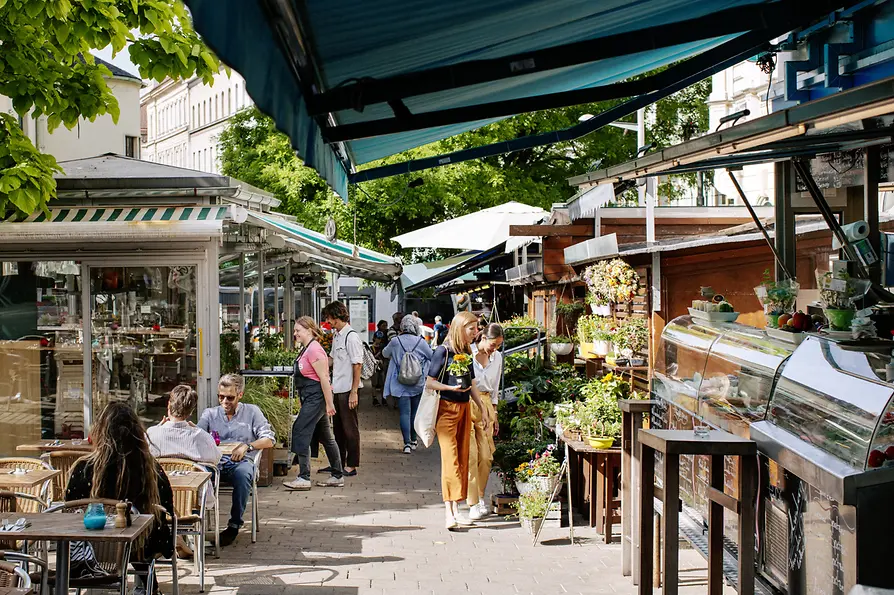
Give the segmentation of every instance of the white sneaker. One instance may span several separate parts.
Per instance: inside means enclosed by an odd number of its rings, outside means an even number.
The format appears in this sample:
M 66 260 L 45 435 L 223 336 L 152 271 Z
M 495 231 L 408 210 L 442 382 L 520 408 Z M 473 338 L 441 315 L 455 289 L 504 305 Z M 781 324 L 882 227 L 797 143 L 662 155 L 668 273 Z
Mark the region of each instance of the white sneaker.
M 479 518 L 486 518 L 492 514 L 490 507 L 484 499 L 479 501 L 478 507 L 478 511 L 481 516 Z
M 403 453 L 406 454 L 411 454 L 413 449 L 412 448 L 410 444 L 406 444 L 403 449 Z
M 337 478 L 332 476 L 325 481 L 318 481 L 316 485 L 322 487 L 342 487 L 346 484 L 343 477 Z
M 312 488 L 312 484 L 309 480 L 298 477 L 291 481 L 284 481 L 283 484 L 287 489 L 295 491 L 307 491 Z
M 457 510 L 454 516 L 456 524 L 462 526 L 474 526 L 474 522 L 464 511 Z
M 453 513 L 449 510 L 446 511 L 445 520 L 446 520 L 445 525 L 448 530 L 453 530 L 457 528 L 457 523 Z
M 413 451 L 417 450 L 418 446 L 418 440 L 413 440 L 409 445 L 412 451 Z
M 480 503 L 470 506 L 469 517 L 472 521 L 480 520 L 486 516 L 486 513 L 482 513 Z

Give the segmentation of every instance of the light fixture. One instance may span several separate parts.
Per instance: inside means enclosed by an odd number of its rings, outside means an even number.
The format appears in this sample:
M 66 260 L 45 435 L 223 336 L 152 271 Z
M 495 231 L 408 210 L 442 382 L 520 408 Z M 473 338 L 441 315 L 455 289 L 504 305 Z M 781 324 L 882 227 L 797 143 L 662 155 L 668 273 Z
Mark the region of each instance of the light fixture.
M 879 104 L 857 108 L 840 113 L 817 119 L 814 123 L 814 128 L 818 130 L 828 129 L 847 124 L 860 120 L 891 114 L 894 110 L 894 101 L 887 100 Z

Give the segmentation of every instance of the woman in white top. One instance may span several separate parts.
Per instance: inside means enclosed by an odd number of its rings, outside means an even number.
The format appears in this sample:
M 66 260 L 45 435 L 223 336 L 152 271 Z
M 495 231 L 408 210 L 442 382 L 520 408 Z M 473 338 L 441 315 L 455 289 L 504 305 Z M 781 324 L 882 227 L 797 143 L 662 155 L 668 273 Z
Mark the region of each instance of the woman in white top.
M 482 403 L 489 408 L 488 423 L 483 423 L 477 407 L 472 406 L 472 429 L 470 437 L 470 449 L 469 480 L 467 500 L 470 510 L 470 518 L 475 521 L 491 514 L 485 496 L 486 487 L 491 470 L 495 447 L 494 436 L 499 432 L 496 411 L 502 374 L 503 360 L 500 350 L 503 343 L 503 329 L 499 324 L 491 323 L 482 330 L 472 347 L 473 363 Z

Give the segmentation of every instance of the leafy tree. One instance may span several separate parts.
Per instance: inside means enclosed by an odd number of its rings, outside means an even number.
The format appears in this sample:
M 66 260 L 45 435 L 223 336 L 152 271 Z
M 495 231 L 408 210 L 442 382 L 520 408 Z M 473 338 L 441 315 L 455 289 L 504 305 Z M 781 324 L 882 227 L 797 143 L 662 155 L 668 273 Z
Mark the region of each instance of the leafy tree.
M 95 62 L 90 52 L 111 46 L 115 54 L 128 46 L 131 61 L 138 66 L 141 77 L 162 80 L 167 77 L 184 78 L 196 75 L 213 85 L 213 75 L 221 69 L 218 59 L 206 47 L 192 28 L 188 14 L 181 0 L 0 0 L 0 94 L 10 97 L 18 115 L 46 116 L 50 132 L 63 124 L 71 130 L 81 118 L 92 121 L 107 114 L 117 123 L 120 108 L 104 78 L 112 75 L 106 67 Z M 44 208 L 55 192 L 54 173 L 61 171 L 55 159 L 38 151 L 24 134 L 14 116 L 4 113 L 0 117 L 0 217 L 4 217 L 9 209 L 25 215 Z
M 339 200 L 312 169 L 305 167 L 293 151 L 287 137 L 276 130 L 274 122 L 254 107 L 238 113 L 220 137 L 222 172 L 273 193 L 284 204 L 279 208 L 313 229 L 322 230 L 328 218 L 335 217 L 342 240 L 354 241 L 354 214 L 357 219 L 357 243 L 394 255 L 401 248 L 389 238 L 438 222 L 514 200 L 548 209 L 553 203 L 566 201 L 575 192 L 566 179 L 600 167 L 606 167 L 631 159 L 636 149 L 636 134 L 614 127 L 605 127 L 581 139 L 368 182 L 350 186 L 348 205 Z M 573 126 L 584 113 L 597 114 L 618 104 L 613 101 L 524 114 L 365 165 L 371 167 L 421 158 Z M 676 143 L 690 120 L 698 132 L 707 128 L 707 84 L 696 90 L 660 101 L 646 119 L 656 123 L 653 139 L 662 144 Z M 422 253 L 408 253 L 406 258 L 422 257 Z

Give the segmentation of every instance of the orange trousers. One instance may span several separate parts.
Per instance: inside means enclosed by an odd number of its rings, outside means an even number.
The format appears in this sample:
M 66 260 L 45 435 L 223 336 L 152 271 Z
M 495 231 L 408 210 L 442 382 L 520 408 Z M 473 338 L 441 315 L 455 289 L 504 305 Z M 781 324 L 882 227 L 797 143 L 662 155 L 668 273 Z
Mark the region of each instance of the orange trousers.
M 441 457 L 441 473 L 443 502 L 458 502 L 467 499 L 469 478 L 469 437 L 472 427 L 469 402 L 461 403 L 440 399 L 436 428 Z

